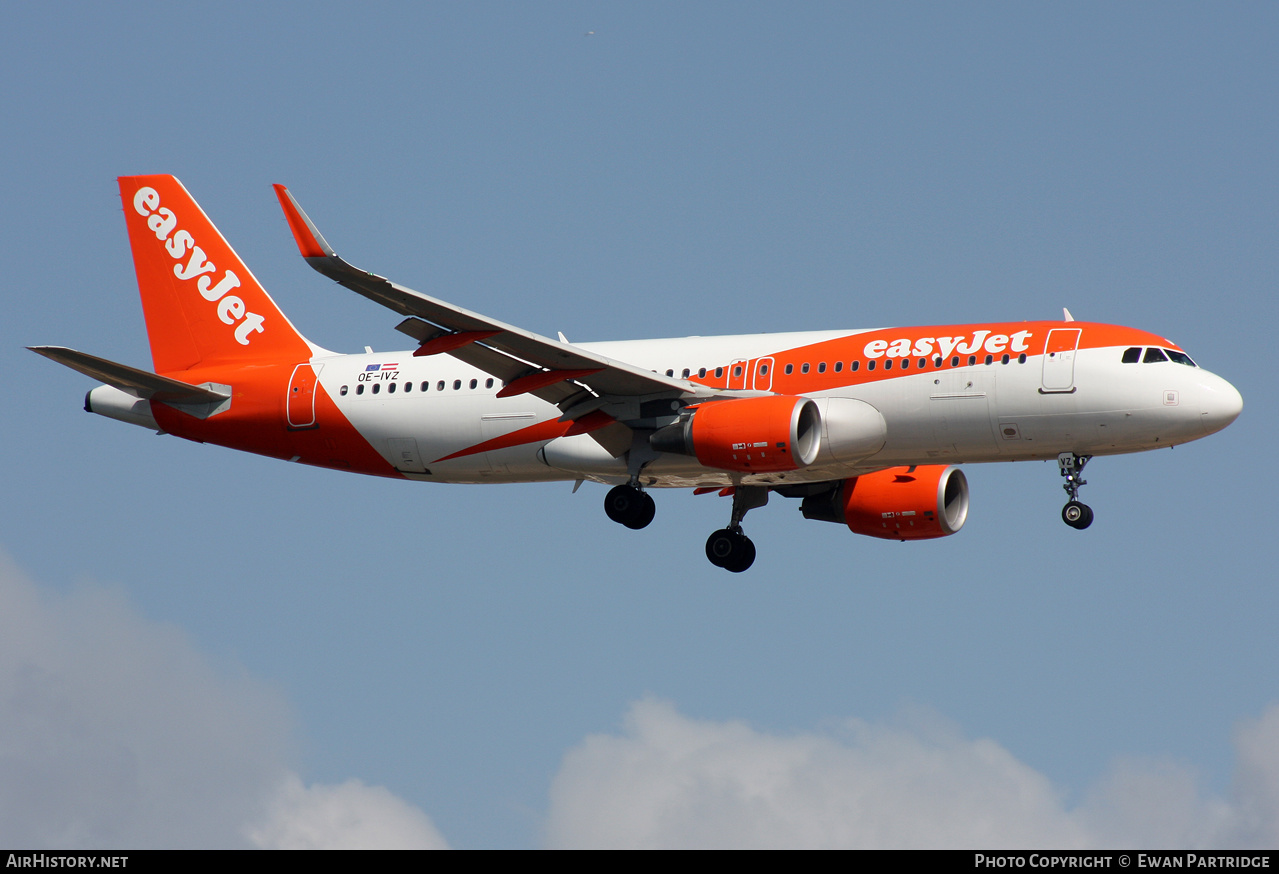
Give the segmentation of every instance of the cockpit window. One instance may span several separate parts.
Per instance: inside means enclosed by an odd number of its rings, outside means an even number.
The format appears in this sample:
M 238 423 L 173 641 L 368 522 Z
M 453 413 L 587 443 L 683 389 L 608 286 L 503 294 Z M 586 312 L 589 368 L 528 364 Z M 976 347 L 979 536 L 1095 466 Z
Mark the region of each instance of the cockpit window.
M 1142 351 L 1141 347 L 1132 347 L 1124 351 L 1122 358 L 1122 363 L 1138 363 L 1140 360 Z
M 1185 353 L 1169 349 L 1164 350 L 1171 360 L 1179 364 L 1193 367 L 1198 366 Z
M 1168 359 L 1161 349 L 1155 347 L 1151 347 L 1146 349 L 1143 360 L 1144 363 L 1166 362 Z

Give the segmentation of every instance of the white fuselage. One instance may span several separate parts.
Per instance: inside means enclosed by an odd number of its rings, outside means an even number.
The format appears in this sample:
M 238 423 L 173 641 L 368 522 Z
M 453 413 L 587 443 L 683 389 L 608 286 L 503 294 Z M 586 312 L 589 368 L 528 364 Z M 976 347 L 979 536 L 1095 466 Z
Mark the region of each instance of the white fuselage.
M 887 437 L 880 451 L 850 466 L 819 458 L 813 466 L 787 473 L 733 475 L 703 468 L 693 457 L 664 454 L 645 468 L 644 481 L 657 487 L 823 481 L 894 465 L 1050 459 L 1065 451 L 1087 456 L 1136 452 L 1187 442 L 1219 430 L 1236 416 L 1242 401 L 1230 383 L 1200 368 L 1171 361 L 1121 363 L 1122 347 L 1078 348 L 1067 372 L 1058 373 L 1040 345 L 1040 354 L 966 364 L 901 371 L 890 379 L 858 383 L 846 368 L 839 384 L 802 391 L 806 397 L 850 397 L 874 406 L 887 422 Z M 548 440 L 532 440 L 446 459 L 455 453 L 559 417 L 560 410 L 530 394 L 498 399 L 500 381 L 447 355 L 413 358 L 411 352 L 316 357 L 312 362 L 321 384 L 359 433 L 396 468 L 410 478 L 444 482 L 509 482 L 581 479 L 623 483 L 627 477 L 626 462 L 601 452 L 589 435 L 553 438 L 550 453 L 541 451 Z M 579 344 L 582 348 L 661 373 L 725 369 L 724 379 L 732 381 L 732 362 L 745 362 L 731 389 L 775 390 L 770 380 L 792 357 L 796 369 L 808 363 L 815 381 L 820 363 L 829 374 L 834 362 L 800 361 L 801 353 L 777 353 L 852 338 L 861 332 L 806 332 Z M 772 372 L 760 375 L 757 362 L 772 359 Z M 552 467 L 546 457 L 568 461 Z

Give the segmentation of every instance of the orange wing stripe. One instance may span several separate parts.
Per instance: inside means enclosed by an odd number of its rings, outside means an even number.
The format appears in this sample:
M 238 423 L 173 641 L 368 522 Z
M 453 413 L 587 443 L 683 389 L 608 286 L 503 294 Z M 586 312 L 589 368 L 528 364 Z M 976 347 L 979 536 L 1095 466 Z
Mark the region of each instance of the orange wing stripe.
M 497 393 L 498 398 L 511 397 L 530 392 L 563 381 L 577 378 L 600 372 L 605 368 L 600 368 L 540 371 L 518 378 Z
M 613 417 L 597 410 L 571 423 L 564 436 L 573 436 L 592 432 L 608 426 L 616 421 Z
M 463 346 L 489 338 L 501 332 L 497 330 L 490 331 L 477 331 L 449 333 L 431 339 L 422 344 L 413 354 L 414 357 L 428 356 L 452 351 Z

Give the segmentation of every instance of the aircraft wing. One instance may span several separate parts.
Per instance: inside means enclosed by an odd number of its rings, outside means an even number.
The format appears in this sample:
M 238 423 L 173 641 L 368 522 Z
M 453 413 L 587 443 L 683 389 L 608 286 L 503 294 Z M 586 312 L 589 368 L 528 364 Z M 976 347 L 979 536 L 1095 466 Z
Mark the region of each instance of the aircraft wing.
M 336 254 L 285 186 L 276 184 L 275 189 L 301 254 L 311 267 L 344 286 L 409 318 L 397 327 L 421 343 L 417 356 L 445 352 L 507 382 L 499 396 L 528 392 L 561 406 L 568 418 L 577 418 L 599 408 L 598 398 L 636 399 L 733 397 L 739 393 L 728 393 L 679 378 L 668 377 L 522 329 L 398 285 L 383 277 L 352 266 Z

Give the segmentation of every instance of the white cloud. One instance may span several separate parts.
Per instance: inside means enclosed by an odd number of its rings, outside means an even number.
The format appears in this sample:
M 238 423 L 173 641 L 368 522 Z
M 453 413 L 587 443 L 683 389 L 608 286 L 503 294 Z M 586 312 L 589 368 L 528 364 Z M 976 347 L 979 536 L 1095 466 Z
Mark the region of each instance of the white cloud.
M 1068 808 L 1048 780 L 991 740 L 967 740 L 951 727 L 934 724 L 899 728 L 849 720 L 833 732 L 772 736 L 741 723 L 701 721 L 682 716 L 668 703 L 648 698 L 632 705 L 620 734 L 591 736 L 567 754 L 551 788 L 546 842 L 553 847 L 975 847 L 1027 848 L 1272 846 L 1279 835 L 1279 705 L 1238 732 L 1239 772 L 1232 801 L 1203 797 L 1187 769 L 1164 763 L 1120 762 L 1079 807 Z
M 916 719 L 908 728 L 849 720 L 827 731 L 770 736 L 739 722 L 694 721 L 660 700 L 635 702 L 619 734 L 590 736 L 566 755 L 551 788 L 546 841 L 552 847 L 1272 847 L 1279 843 L 1279 705 L 1240 725 L 1236 733 L 1237 771 L 1229 798 L 1206 796 L 1187 767 L 1162 762 L 1120 761 L 1077 805 L 1068 806 L 1049 780 L 990 739 L 968 740 L 950 725 Z M 0 844 L 38 848 L 255 847 L 444 847 L 445 842 L 427 815 L 385 789 L 351 780 L 339 785 L 308 785 L 288 766 L 291 726 L 280 694 L 259 681 L 211 666 L 179 630 L 141 618 L 121 594 L 90 585 L 68 594 L 53 594 L 30 583 L 0 552 Z
M 429 818 L 423 812 L 395 796 L 383 787 L 368 787 L 356 779 L 334 786 L 304 786 L 296 776 L 290 776 L 281 784 L 264 821 L 249 827 L 247 834 L 254 845 L 263 848 L 294 849 L 446 849 L 447 845 Z
M 339 786 L 306 786 L 287 766 L 291 728 L 282 696 L 261 682 L 214 669 L 177 629 L 140 618 L 121 594 L 90 585 L 63 596 L 40 590 L 0 552 L 0 844 L 38 848 L 304 846 L 440 846 L 444 843 L 427 816 L 385 790 L 352 781 Z
M 1238 803 L 1232 825 L 1236 844 L 1242 846 L 1274 849 L 1279 843 L 1279 705 L 1271 705 L 1259 720 L 1245 721 L 1236 732 L 1235 742 L 1238 758 L 1235 781 Z

